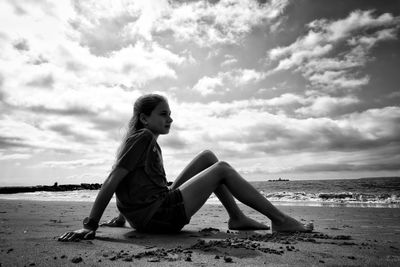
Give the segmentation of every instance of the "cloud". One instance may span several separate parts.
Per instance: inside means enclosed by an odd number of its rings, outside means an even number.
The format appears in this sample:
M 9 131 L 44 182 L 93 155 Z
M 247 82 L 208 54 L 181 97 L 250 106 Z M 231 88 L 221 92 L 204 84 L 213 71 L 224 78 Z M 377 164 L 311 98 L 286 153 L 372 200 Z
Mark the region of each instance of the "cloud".
M 308 77 L 310 82 L 314 87 L 321 86 L 324 88 L 331 88 L 335 89 L 340 88 L 348 88 L 350 89 L 355 88 L 359 88 L 363 86 L 368 84 L 370 79 L 369 76 L 359 77 L 355 77 L 355 75 L 344 71 L 327 71 L 323 73 L 314 73 Z
M 185 137 L 181 135 L 177 132 L 172 132 L 172 133 L 161 141 L 162 145 L 168 148 L 170 148 L 174 150 L 181 150 L 185 148 L 186 148 L 187 144 L 185 140 Z
M 390 107 L 379 109 L 372 109 L 359 113 L 354 113 L 338 116 L 335 120 L 324 117 L 312 118 L 292 118 L 282 114 L 271 114 L 265 108 L 269 100 L 244 100 L 228 103 L 212 102 L 204 105 L 197 103 L 183 104 L 179 107 L 178 114 L 180 109 L 184 110 L 193 109 L 195 113 L 180 115 L 174 120 L 180 127 L 183 136 L 190 128 L 191 136 L 187 139 L 188 147 L 195 144 L 203 144 L 202 147 L 208 147 L 212 144 L 213 148 L 217 150 L 230 151 L 238 156 L 248 153 L 254 155 L 279 155 L 296 154 L 304 152 L 321 153 L 327 153 L 333 151 L 344 153 L 362 151 L 366 152 L 376 149 L 384 149 L 389 143 L 400 148 L 400 140 L 397 134 L 400 130 L 398 120 L 400 116 L 400 109 L 396 107 Z M 341 102 L 336 99 L 327 99 L 331 101 Z M 350 102 L 356 99 L 349 99 Z
M 199 92 L 201 95 L 206 96 L 214 94 L 222 94 L 228 92 L 230 89 L 230 87 L 239 88 L 245 86 L 249 84 L 253 84 L 257 83 L 261 81 L 266 77 L 266 73 L 257 71 L 253 69 L 233 69 L 226 72 L 219 72 L 216 76 L 212 77 L 205 76 L 198 80 L 196 84 L 193 86 L 192 90 Z
M 283 59 L 280 59 L 279 64 L 274 70 L 277 71 L 282 70 L 286 70 L 301 65 L 305 61 L 309 59 L 316 58 L 325 55 L 332 50 L 333 46 L 329 44 L 323 45 L 317 45 L 313 47 L 309 43 L 314 43 L 306 40 L 302 43 L 298 45 L 292 45 L 288 47 L 284 48 L 275 48 L 270 51 L 269 55 L 272 60 L 276 60 L 287 55 L 289 56 Z
M 238 63 L 238 61 L 234 56 L 230 55 L 226 55 L 224 56 L 224 60 L 221 64 L 221 67 L 225 67 L 233 65 L 237 63 Z
M 3 89 L 4 79 L 3 75 L 0 73 L 0 102 L 3 101 L 4 97 L 4 93 Z
M 3 155 L 5 154 L 0 153 L 0 161 L 3 160 L 13 160 L 24 159 L 28 159 L 32 157 L 32 155 L 26 154 L 21 154 L 17 153 L 13 154 L 9 154 Z
M 224 0 L 211 3 L 207 1 L 191 1 L 187 2 L 177 1 L 158 1 L 142 1 L 131 2 L 121 1 L 104 1 L 100 3 L 96 1 L 73 1 L 75 16 L 68 22 L 79 34 L 82 45 L 87 45 L 92 53 L 96 55 L 106 55 L 113 51 L 119 50 L 131 43 L 138 41 L 154 42 L 157 37 L 172 34 L 174 39 L 186 42 L 193 42 L 200 46 L 213 46 L 217 44 L 235 44 L 239 41 L 254 28 L 265 23 L 274 22 L 281 14 L 289 2 L 285 0 L 274 0 L 267 3 L 261 4 L 254 0 L 239 1 L 235 0 Z
M 297 95 L 289 93 L 287 93 L 271 99 L 269 99 L 265 102 L 270 106 L 279 106 L 290 105 L 300 103 L 305 103 L 306 101 L 306 99 L 304 97 Z
M 390 99 L 393 98 L 399 98 L 400 96 L 400 91 L 396 91 L 394 92 L 393 92 L 386 96 L 386 97 Z
M 140 41 L 153 42 L 153 31 L 157 23 L 163 23 L 162 18 L 166 13 L 170 12 L 171 7 L 169 2 L 164 0 L 158 1 L 151 0 L 147 1 L 100 1 L 72 1 L 76 15 L 70 23 L 73 28 L 79 32 L 80 38 L 83 45 L 87 45 L 93 54 L 103 56 L 109 54 L 113 51 L 117 51 L 130 44 Z
M 20 111 L 4 116 L 0 120 L 0 131 L 3 133 L 0 139 L 0 142 L 3 148 L 7 148 L 7 153 L 20 153 L 33 154 L 45 151 L 52 154 L 56 151 L 74 153 L 86 153 L 93 152 L 93 148 L 99 153 L 110 148 L 114 143 L 109 140 L 107 135 L 100 131 L 94 130 L 91 122 L 82 120 L 78 117 L 64 118 L 62 123 L 59 122 L 59 117 L 49 113 L 45 116 L 24 111 Z M 99 144 L 108 141 L 99 148 L 96 148 Z
M 328 172 L 357 171 L 379 171 L 383 170 L 390 171 L 396 171 L 400 170 L 400 165 L 396 163 L 377 163 L 361 164 L 331 163 L 322 164 L 316 163 L 317 164 L 299 166 L 290 170 L 292 172 L 304 172 L 308 173 L 317 172 Z
M 25 39 L 19 39 L 21 40 L 16 40 L 13 45 L 14 48 L 20 51 L 28 51 L 29 49 L 28 41 Z
M 101 166 L 109 163 L 107 160 L 103 159 L 96 158 L 94 159 L 85 159 L 66 161 L 45 161 L 40 164 L 44 166 L 51 168 L 77 168 L 86 167 Z
M 213 3 L 206 1 L 196 1 L 184 3 L 178 2 L 172 2 L 171 8 L 164 15 L 163 19 L 158 20 L 154 27 L 156 33 L 167 33 L 172 32 L 176 40 L 194 43 L 202 47 L 211 47 L 220 44 L 235 44 L 240 43 L 244 36 L 250 33 L 254 27 L 274 22 L 281 15 L 284 9 L 289 3 L 285 0 L 275 0 L 262 4 L 252 0 L 239 1 L 235 0 L 223 0 Z
M 44 76 L 43 77 L 39 77 L 27 83 L 28 86 L 38 87 L 47 88 L 52 88 L 54 83 L 54 79 L 52 75 L 50 74 Z
M 24 143 L 22 138 L 9 136 L 0 136 L 0 145 L 1 149 L 6 149 L 15 148 L 26 147 L 30 145 L 28 145 Z
M 232 79 L 234 84 L 237 86 L 242 86 L 251 83 L 256 83 L 262 80 L 266 77 L 265 73 L 256 71 L 257 70 L 251 69 L 238 69 L 227 73 L 226 75 L 227 79 Z
M 332 115 L 332 113 L 336 112 L 343 108 L 359 103 L 360 101 L 359 99 L 353 96 L 340 97 L 320 96 L 315 97 L 310 97 L 305 101 L 311 102 L 309 106 L 299 108 L 294 112 L 307 116 L 312 116 L 310 117 Z
M 217 93 L 218 91 L 217 89 L 222 87 L 223 86 L 223 82 L 221 78 L 222 77 L 210 77 L 204 76 L 206 77 L 203 77 L 194 85 L 192 89 L 195 91 L 199 92 L 202 96 L 206 96 L 208 95 Z
M 341 89 L 357 89 L 369 83 L 369 79 L 368 75 L 360 76 L 358 70 L 363 67 L 372 59 L 369 55 L 372 48 L 380 42 L 397 39 L 396 35 L 399 29 L 398 25 L 399 17 L 395 17 L 391 14 L 387 13 L 376 15 L 370 10 L 365 11 L 358 10 L 351 12 L 345 19 L 333 20 L 321 19 L 313 21 L 307 25 L 309 29 L 307 34 L 298 38 L 294 43 L 284 47 L 279 47 L 272 49 L 268 52 L 268 58 L 273 62 L 279 62 L 272 72 L 293 69 L 300 72 L 311 84 L 315 88 L 320 88 L 329 91 L 335 91 Z
M 88 144 L 89 143 L 94 143 L 96 139 L 86 134 L 82 127 L 76 128 L 74 130 L 74 125 L 72 125 L 64 123 L 54 123 L 47 126 L 47 129 L 57 133 L 58 135 L 63 136 L 68 138 L 72 138 L 72 140 Z
M 350 108 L 354 107 L 357 104 L 361 101 L 355 96 L 350 95 L 342 97 L 334 97 L 317 92 L 311 91 L 306 93 L 306 97 L 298 94 L 286 93 L 279 96 L 266 100 L 265 99 L 265 104 L 270 107 L 278 108 L 278 112 L 282 112 L 286 110 L 291 111 L 290 113 L 294 112 L 295 115 L 302 115 L 305 117 L 333 117 L 338 115 L 347 114 Z
M 84 33 L 85 27 L 73 27 L 73 21 L 78 18 L 82 20 L 95 23 L 103 16 L 108 16 L 112 10 L 117 14 L 127 11 L 122 2 L 109 3 L 115 10 L 105 5 L 103 12 L 94 13 L 91 9 L 106 3 L 79 2 L 71 6 L 69 1 L 60 1 L 55 5 L 48 6 L 32 2 L 26 3 L 27 15 L 20 16 L 13 13 L 13 6 L 8 2 L 2 3 L 1 7 L 4 12 L 4 22 L 0 27 L 0 31 L 5 33 L 0 42 L 2 50 L 2 59 L 0 65 L 0 72 L 6 77 L 4 82 L 9 89 L 10 99 L 16 99 L 19 92 L 31 90 L 23 87 L 28 85 L 40 88 L 57 88 L 57 90 L 80 88 L 102 84 L 113 86 L 120 85 L 135 89 L 143 86 L 154 79 L 165 78 L 176 79 L 177 75 L 174 67 L 187 62 L 192 62 L 188 51 L 184 51 L 181 56 L 172 52 L 154 41 L 139 40 L 127 38 L 124 42 L 116 32 L 115 41 L 123 44 L 116 49 L 110 49 L 99 54 L 91 54 L 91 46 L 81 46 L 87 36 Z M 104 38 L 112 39 L 113 29 L 103 28 Z M 90 28 L 90 32 L 96 33 L 102 30 Z M 100 46 L 105 43 L 100 41 L 92 43 Z M 86 6 L 82 9 L 81 4 Z

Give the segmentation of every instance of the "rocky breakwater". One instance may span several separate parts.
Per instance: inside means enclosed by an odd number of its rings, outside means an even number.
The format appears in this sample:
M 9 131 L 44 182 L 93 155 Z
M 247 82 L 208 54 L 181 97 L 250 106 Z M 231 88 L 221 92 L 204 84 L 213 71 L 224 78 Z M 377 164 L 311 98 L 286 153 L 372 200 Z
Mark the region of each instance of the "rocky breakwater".
M 97 190 L 101 188 L 101 184 L 96 183 L 92 184 L 86 183 L 76 184 L 72 184 L 58 185 L 56 182 L 54 185 L 50 186 L 43 185 L 31 186 L 16 186 L 4 187 L 0 187 L 0 194 L 4 194 L 25 193 L 29 192 L 46 191 L 64 191 L 85 190 Z

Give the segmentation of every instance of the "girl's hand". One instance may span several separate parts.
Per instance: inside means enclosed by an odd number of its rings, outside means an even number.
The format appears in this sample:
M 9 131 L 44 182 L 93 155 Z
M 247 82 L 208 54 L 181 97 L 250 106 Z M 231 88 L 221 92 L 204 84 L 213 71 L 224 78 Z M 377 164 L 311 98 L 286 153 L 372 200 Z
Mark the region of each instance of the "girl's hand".
M 95 237 L 95 231 L 83 228 L 83 229 L 78 230 L 70 232 L 68 232 L 64 234 L 58 238 L 58 241 L 65 242 L 72 241 L 76 241 L 84 239 L 94 239 Z
M 121 219 L 121 216 L 118 216 L 114 218 L 109 221 L 105 222 L 101 224 L 100 225 L 100 226 L 113 227 L 124 227 L 125 223 L 125 219 L 122 217 Z

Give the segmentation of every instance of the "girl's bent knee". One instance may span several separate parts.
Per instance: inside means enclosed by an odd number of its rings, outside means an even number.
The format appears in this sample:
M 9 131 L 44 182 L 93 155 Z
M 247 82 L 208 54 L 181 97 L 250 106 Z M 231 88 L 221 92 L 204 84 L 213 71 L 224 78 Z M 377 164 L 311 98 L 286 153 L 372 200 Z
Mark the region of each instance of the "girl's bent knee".
M 220 169 L 225 170 L 229 170 L 233 168 L 226 162 L 224 161 L 218 161 L 216 164 L 216 166 Z
M 214 153 L 210 150 L 205 150 L 200 153 L 200 155 L 203 159 L 204 158 L 212 164 L 218 161 L 218 159 Z

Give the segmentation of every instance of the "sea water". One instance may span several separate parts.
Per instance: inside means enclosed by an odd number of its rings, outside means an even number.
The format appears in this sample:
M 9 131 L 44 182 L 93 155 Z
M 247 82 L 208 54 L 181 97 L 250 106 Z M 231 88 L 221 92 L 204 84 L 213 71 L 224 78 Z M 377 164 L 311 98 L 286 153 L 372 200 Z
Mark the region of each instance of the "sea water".
M 309 180 L 277 181 L 273 182 L 265 181 L 250 182 L 263 196 L 276 205 L 319 206 L 367 207 L 386 208 L 400 208 L 400 177 L 382 178 L 343 179 L 339 180 Z M 0 199 L 28 200 L 51 201 L 84 201 L 93 202 L 97 196 L 98 190 L 79 190 L 75 191 L 55 192 L 41 192 L 10 194 L 0 194 Z M 207 201 L 208 204 L 221 204 L 214 194 Z M 115 203 L 115 197 L 110 201 Z

